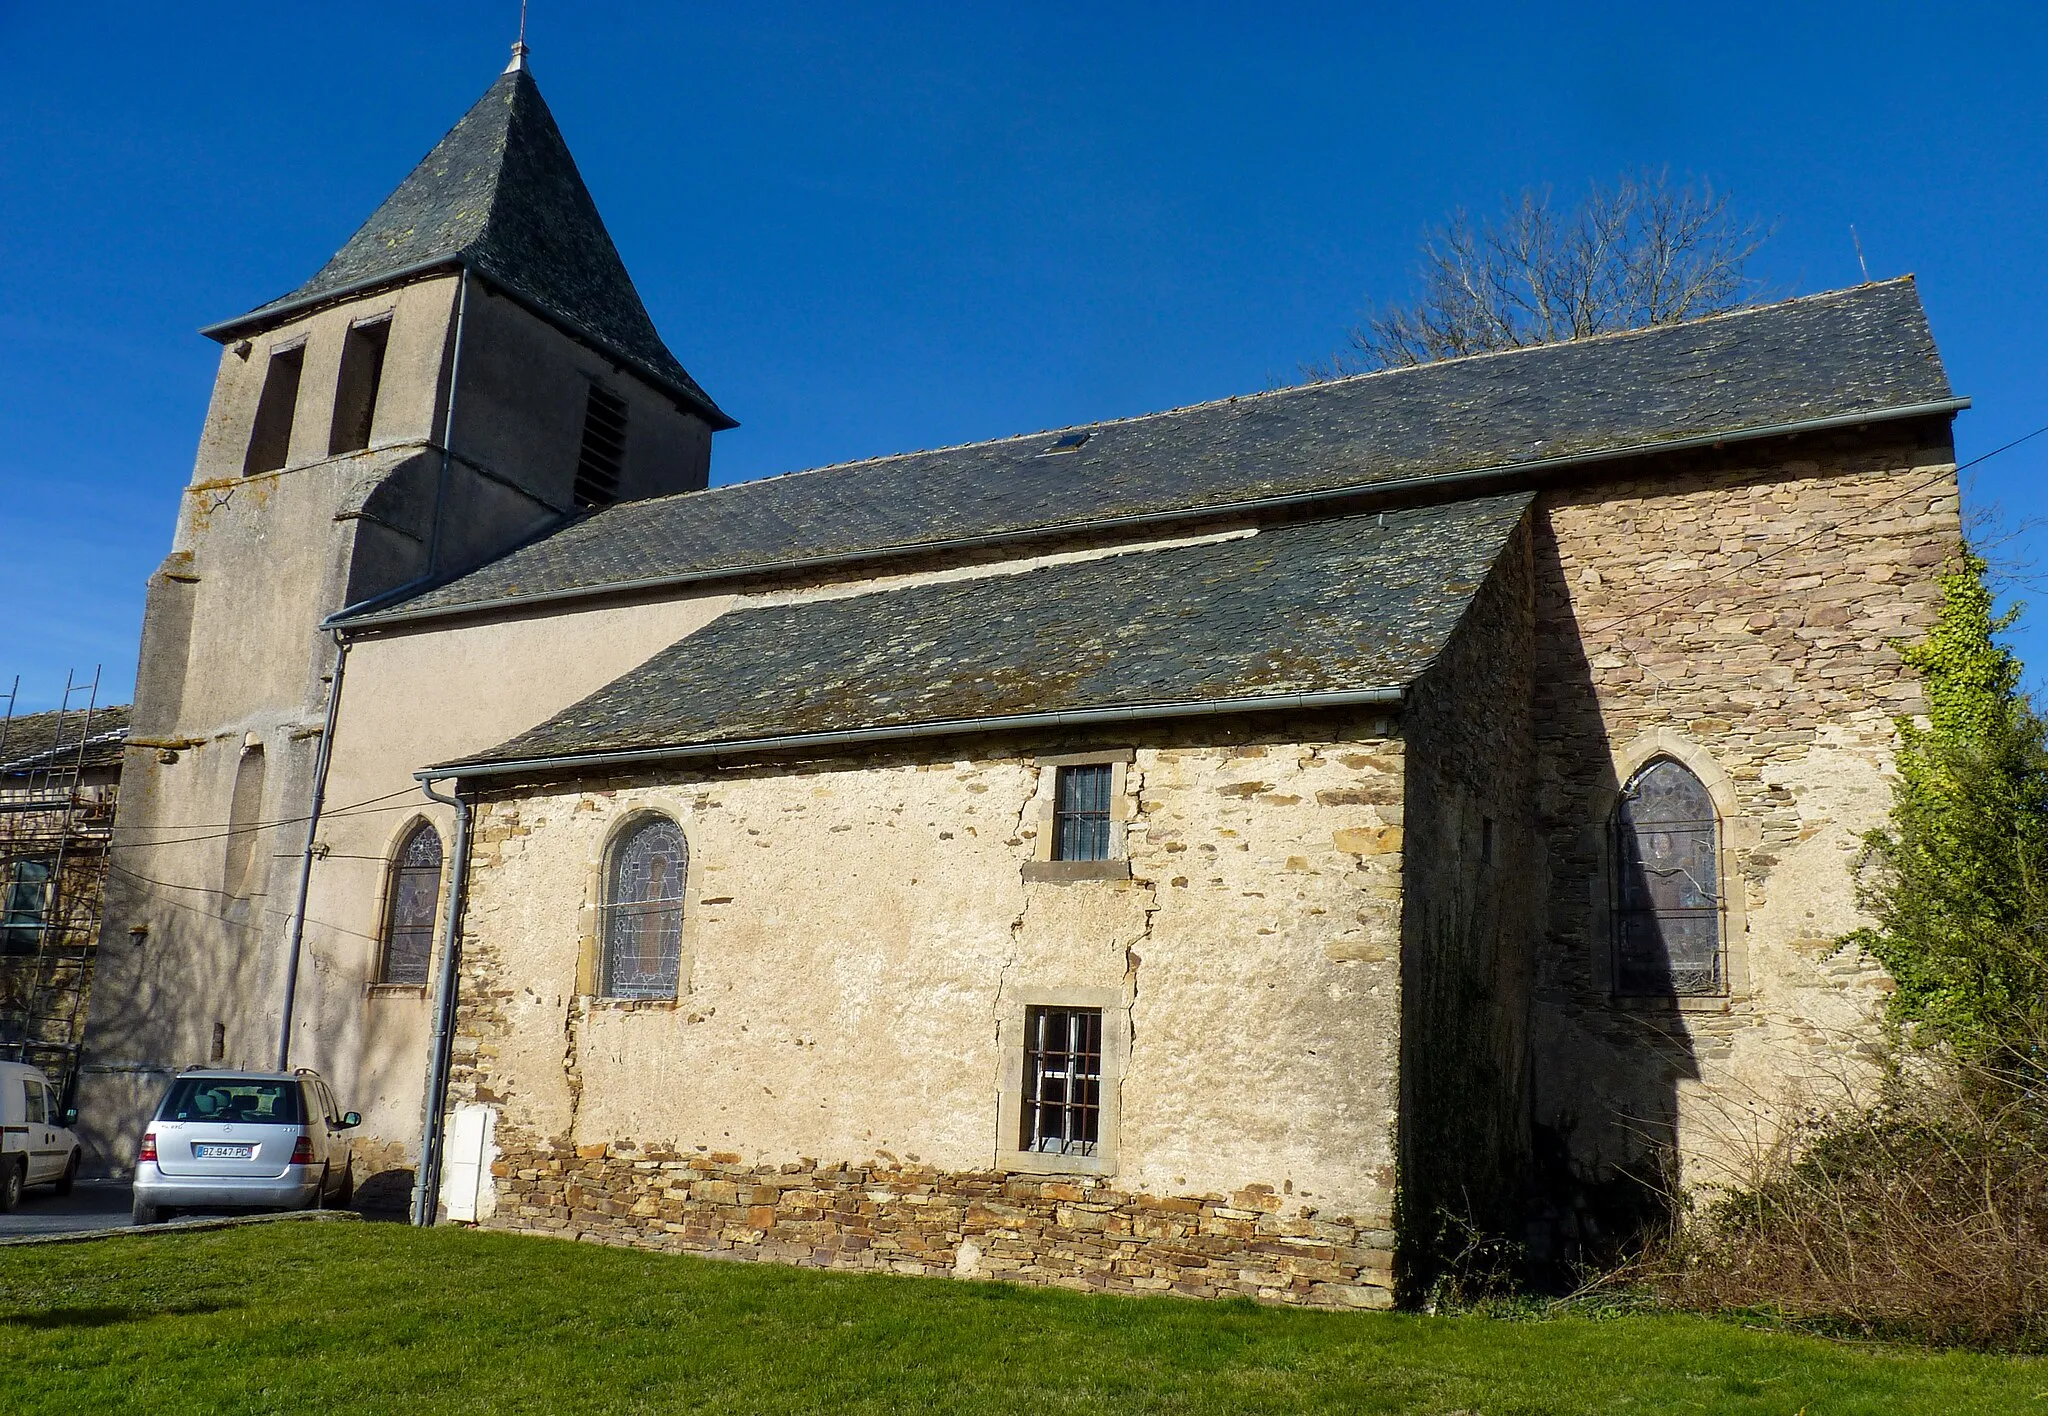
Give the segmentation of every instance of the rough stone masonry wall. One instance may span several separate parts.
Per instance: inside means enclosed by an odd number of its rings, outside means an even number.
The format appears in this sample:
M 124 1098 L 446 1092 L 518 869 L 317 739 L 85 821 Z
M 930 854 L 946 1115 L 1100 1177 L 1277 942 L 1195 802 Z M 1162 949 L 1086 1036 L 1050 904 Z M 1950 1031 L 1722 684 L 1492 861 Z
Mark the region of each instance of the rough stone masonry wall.
M 1248 1293 L 1283 1302 L 1380 1307 L 1392 1301 L 1403 747 L 1387 719 L 1322 717 L 1136 740 L 1124 800 L 1130 881 L 1024 881 L 1050 776 L 1033 754 L 1086 750 L 1088 743 L 978 744 L 976 758 L 932 763 L 903 757 L 614 780 L 506 796 L 479 807 L 465 939 L 453 1100 L 495 1109 L 497 1154 L 480 1221 L 602 1240 L 846 1267 L 887 1267 L 1141 1291 Z M 1021 1018 L 1020 989 L 1086 987 L 1123 1000 L 1106 1019 L 1128 1039 L 1112 1171 L 1098 1175 L 1019 1174 L 1004 1159 L 997 1121 L 1005 1031 Z M 577 991 L 604 840 L 631 813 L 654 808 L 681 820 L 692 848 L 685 993 L 674 1005 L 604 1003 Z
M 1408 748 L 1406 870 L 1404 901 L 1402 1227 L 1410 1271 L 1419 1276 L 1440 1259 L 1448 1221 L 1461 1248 L 1467 1223 L 1495 1235 L 1518 1230 L 1529 1153 L 1528 1018 L 1537 927 L 1529 904 L 1540 897 L 1531 712 L 1534 594 L 1531 537 L 1526 523 L 1507 546 L 1443 654 L 1410 694 L 1403 721 Z
M 1551 890 L 1535 1022 L 1539 1122 L 1583 1176 L 1637 1163 L 1675 1139 L 1685 1181 L 1732 1176 L 1806 1108 L 1832 1104 L 1867 1081 L 1877 1013 L 1889 982 L 1875 962 L 1834 942 L 1858 923 L 1851 874 L 1860 832 L 1881 824 L 1889 807 L 1895 717 L 1921 710 L 1921 690 L 1890 644 L 1926 632 L 1939 606 L 1935 572 L 1958 544 L 1958 497 L 1946 424 L 1779 445 L 1775 456 L 1705 458 L 1653 478 L 1548 493 L 1539 501 L 1537 723 Z M 1667 750 L 1695 767 L 1720 797 L 1731 994 L 1677 1008 L 1614 999 L 1609 983 L 1605 829 L 1621 773 L 1651 750 Z
M 497 1166 L 502 1197 L 492 1223 L 600 1242 L 819 1267 L 992 1279 L 1093 1290 L 1173 1293 L 1194 1297 L 1248 1296 L 1277 1304 L 1384 1308 L 1392 1303 L 1392 1231 L 1292 1214 L 1270 1185 L 1252 1185 L 1232 1195 L 1156 1197 L 1132 1193 L 1089 1178 L 950 1172 L 914 1165 L 823 1165 L 810 1161 L 748 1167 L 733 1153 L 695 1155 L 597 1144 L 507 1155 Z

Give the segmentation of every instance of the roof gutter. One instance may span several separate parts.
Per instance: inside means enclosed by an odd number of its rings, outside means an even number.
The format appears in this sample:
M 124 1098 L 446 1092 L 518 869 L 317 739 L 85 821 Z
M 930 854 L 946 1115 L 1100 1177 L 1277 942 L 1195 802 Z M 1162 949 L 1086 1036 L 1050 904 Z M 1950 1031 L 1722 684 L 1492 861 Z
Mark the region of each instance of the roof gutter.
M 1394 705 L 1402 701 L 1406 688 L 1396 686 L 1038 712 L 720 741 L 494 761 L 458 761 L 416 771 L 413 777 L 423 783 L 457 777 L 463 781 L 536 772 L 663 763 L 750 753 L 781 752 L 927 738 L 968 733 L 979 734 L 1276 711 Z
M 1057 536 L 1138 529 L 1328 503 L 1370 499 L 1397 499 L 1416 492 L 1450 490 L 1472 493 L 1539 474 L 1660 453 L 1667 453 L 1958 412 L 1970 406 L 1970 398 L 1956 397 L 1870 411 L 1808 419 L 1454 472 L 1363 483 L 1192 507 L 885 546 L 851 552 L 760 562 L 526 595 L 509 595 L 461 604 L 409 610 L 401 607 L 356 616 L 343 609 L 322 623 L 345 622 L 361 629 L 488 613 L 511 607 L 556 604 L 755 576 L 853 566 L 879 560 L 995 547 Z

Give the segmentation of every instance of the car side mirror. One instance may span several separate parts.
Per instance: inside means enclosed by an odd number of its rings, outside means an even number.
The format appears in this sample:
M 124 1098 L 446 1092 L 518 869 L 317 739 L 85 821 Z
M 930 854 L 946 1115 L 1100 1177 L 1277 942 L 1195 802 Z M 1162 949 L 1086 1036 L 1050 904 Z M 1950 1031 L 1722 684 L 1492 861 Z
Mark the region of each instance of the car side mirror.
M 75 1108 L 69 1108 L 63 1114 L 64 1124 L 67 1128 L 75 1126 L 80 1112 Z
M 352 1129 L 358 1127 L 363 1123 L 359 1112 L 349 1111 L 341 1119 L 341 1129 Z

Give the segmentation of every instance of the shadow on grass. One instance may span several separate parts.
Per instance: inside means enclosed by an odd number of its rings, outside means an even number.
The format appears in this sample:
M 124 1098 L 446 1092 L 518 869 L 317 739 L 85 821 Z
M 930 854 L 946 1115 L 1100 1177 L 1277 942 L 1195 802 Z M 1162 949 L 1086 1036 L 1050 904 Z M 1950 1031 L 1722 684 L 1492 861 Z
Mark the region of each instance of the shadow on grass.
M 52 1330 L 75 1328 L 98 1328 L 162 1317 L 197 1316 L 220 1312 L 239 1305 L 208 1303 L 195 1303 L 169 1307 L 97 1306 L 47 1309 L 35 1312 L 0 1315 L 0 1327 Z

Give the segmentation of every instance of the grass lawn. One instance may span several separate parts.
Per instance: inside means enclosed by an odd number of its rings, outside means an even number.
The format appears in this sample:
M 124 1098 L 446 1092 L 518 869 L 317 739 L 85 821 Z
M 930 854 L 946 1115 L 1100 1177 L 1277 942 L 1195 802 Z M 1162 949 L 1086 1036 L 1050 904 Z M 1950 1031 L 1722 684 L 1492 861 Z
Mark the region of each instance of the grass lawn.
M 1683 1317 L 1558 1318 L 1532 1322 L 1271 1310 L 1247 1304 L 1102 1297 L 980 1283 L 823 1273 L 655 1255 L 540 1239 L 380 1224 L 289 1224 L 0 1251 L 0 1400 L 8 1413 L 229 1412 L 802 1412 L 1388 1412 L 1475 1413 L 1698 1412 L 1820 1416 L 2048 1412 L 2048 1362 L 1843 1345 Z

